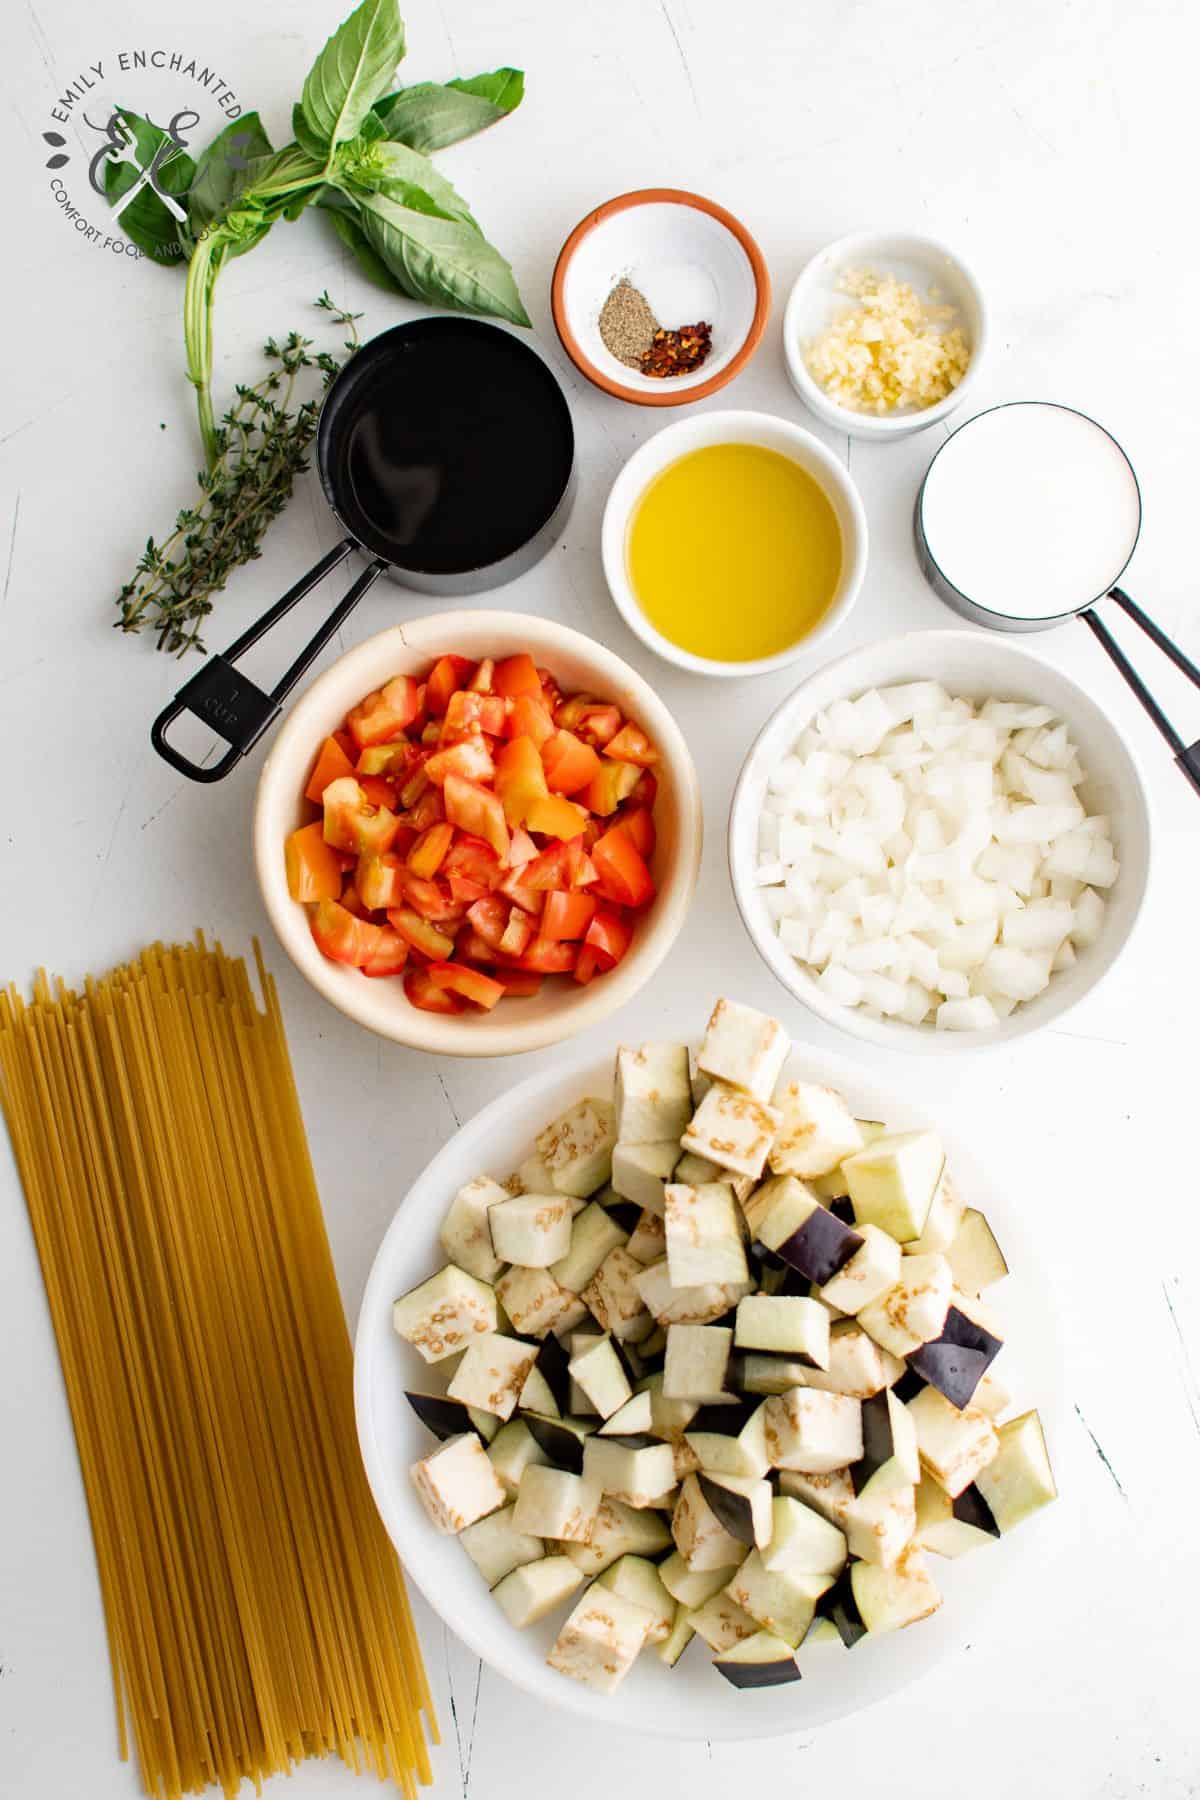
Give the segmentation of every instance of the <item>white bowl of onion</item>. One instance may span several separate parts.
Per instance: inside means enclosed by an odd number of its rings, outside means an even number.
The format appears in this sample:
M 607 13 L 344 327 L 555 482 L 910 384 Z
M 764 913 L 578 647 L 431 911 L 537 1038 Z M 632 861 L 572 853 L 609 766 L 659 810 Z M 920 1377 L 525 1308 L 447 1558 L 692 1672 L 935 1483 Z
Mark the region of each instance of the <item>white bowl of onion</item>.
M 955 1053 L 970 1045 L 1005 1043 L 1058 1019 L 1106 975 L 1129 939 L 1144 898 L 1149 862 L 1150 815 L 1141 775 L 1129 750 L 1099 707 L 1059 670 L 1002 639 L 968 629 L 906 634 L 867 645 L 816 671 L 774 712 L 753 744 L 735 787 L 729 825 L 729 865 L 737 906 L 760 955 L 787 989 L 820 1017 L 857 1037 L 892 1049 Z

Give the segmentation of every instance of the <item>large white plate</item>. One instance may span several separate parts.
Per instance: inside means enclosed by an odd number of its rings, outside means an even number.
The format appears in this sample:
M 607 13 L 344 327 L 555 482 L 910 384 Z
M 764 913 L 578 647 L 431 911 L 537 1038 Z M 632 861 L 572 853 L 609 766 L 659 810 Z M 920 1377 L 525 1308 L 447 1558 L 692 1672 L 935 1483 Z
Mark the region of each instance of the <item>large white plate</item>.
M 849 1653 L 832 1646 L 801 1652 L 802 1681 L 762 1692 L 735 1691 L 712 1667 L 707 1647 L 696 1639 L 673 1671 L 646 1653 L 613 1697 L 597 1695 L 546 1667 L 544 1657 L 569 1606 L 524 1633 L 509 1626 L 462 1547 L 430 1526 L 410 1482 L 408 1469 L 434 1442 L 405 1401 L 405 1390 L 441 1391 L 445 1380 L 392 1332 L 392 1300 L 443 1265 L 436 1236 L 448 1203 L 460 1186 L 482 1172 L 503 1179 L 531 1149 L 536 1132 L 579 1097 L 611 1093 L 612 1055 L 579 1060 L 556 1075 L 536 1075 L 491 1104 L 461 1128 L 413 1185 L 385 1236 L 368 1281 L 357 1330 L 355 1379 L 358 1431 L 367 1473 L 381 1516 L 410 1576 L 443 1619 L 485 1662 L 539 1699 L 607 1723 L 681 1739 L 742 1739 L 786 1734 L 835 1719 L 894 1693 L 977 1637 L 989 1596 L 1015 1580 L 1027 1585 L 1031 1602 L 1054 1561 L 1048 1509 L 1007 1539 L 954 1561 L 930 1558 L 946 1602 L 936 1615 L 894 1636 L 862 1641 Z M 789 1076 L 824 1081 L 844 1091 L 856 1113 L 904 1129 L 932 1122 L 942 1134 L 953 1171 L 968 1200 L 988 1213 L 1014 1272 L 987 1296 L 1009 1338 L 996 1370 L 1020 1407 L 1039 1406 L 1054 1453 L 1061 1367 L 1050 1294 L 1017 1221 L 983 1164 L 984 1145 L 973 1154 L 948 1128 L 852 1063 L 799 1046 L 787 1065 Z

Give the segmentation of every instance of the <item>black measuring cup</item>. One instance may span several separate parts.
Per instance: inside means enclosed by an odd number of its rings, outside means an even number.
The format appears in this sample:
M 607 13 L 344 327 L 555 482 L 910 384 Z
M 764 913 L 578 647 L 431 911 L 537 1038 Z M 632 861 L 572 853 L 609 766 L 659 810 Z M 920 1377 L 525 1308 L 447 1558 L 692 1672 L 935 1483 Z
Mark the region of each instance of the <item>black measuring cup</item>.
M 1200 669 L 1118 584 L 1133 554 L 1142 524 L 1141 492 L 1131 462 L 1113 436 L 1087 414 L 1055 403 L 1019 400 L 978 413 L 950 435 L 933 458 L 917 496 L 914 525 L 919 561 L 934 590 L 955 610 L 974 622 L 999 631 L 1022 632 L 1044 629 L 1076 616 L 1088 625 L 1169 746 L 1184 776 L 1200 793 L 1200 741 L 1185 743 L 1095 609 L 1101 600 L 1111 598 L 1190 681 L 1200 688 Z
M 455 598 L 491 590 L 521 576 L 545 554 L 566 522 L 575 487 L 574 433 L 566 399 L 552 371 L 535 351 L 513 334 L 473 319 L 437 316 L 394 327 L 368 342 L 339 373 L 325 398 L 315 439 L 316 470 L 329 505 L 346 535 L 224 651 L 210 657 L 153 722 L 150 741 L 160 756 L 190 779 L 211 784 L 227 775 L 277 717 L 285 698 L 381 574 L 417 592 Z M 238 660 L 302 599 L 357 550 L 371 559 L 273 688 L 266 693 L 237 668 Z M 211 767 L 195 762 L 166 740 L 169 726 L 185 711 L 206 722 L 230 747 Z

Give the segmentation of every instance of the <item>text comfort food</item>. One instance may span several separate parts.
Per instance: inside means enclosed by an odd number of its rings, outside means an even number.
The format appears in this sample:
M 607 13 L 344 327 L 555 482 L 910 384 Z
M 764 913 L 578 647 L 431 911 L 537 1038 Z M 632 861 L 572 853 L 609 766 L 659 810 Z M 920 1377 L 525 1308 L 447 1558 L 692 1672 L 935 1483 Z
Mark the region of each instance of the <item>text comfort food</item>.
M 458 1537 L 509 1622 L 519 1630 L 566 1611 L 546 1660 L 565 1676 L 610 1694 L 647 1649 L 672 1667 L 696 1637 L 710 1648 L 718 1672 L 739 1689 L 798 1680 L 798 1651 L 833 1649 L 919 1622 L 943 1603 L 927 1553 L 954 1558 L 1011 1530 L 1056 1495 L 1038 1413 L 1016 1411 L 993 1369 L 1006 1333 L 983 1293 L 1008 1273 L 988 1220 L 956 1187 L 938 1134 L 856 1118 L 837 1091 L 788 1077 L 789 1040 L 777 1021 L 727 999 L 716 1004 L 693 1068 L 685 1044 L 653 1043 L 618 1051 L 613 1087 L 548 1120 L 518 1171 L 502 1180 L 483 1173 L 448 1199 L 439 1239 L 444 1265 L 395 1301 L 393 1323 L 423 1375 L 408 1401 L 437 1442 L 411 1468 L 411 1479 L 433 1528 Z

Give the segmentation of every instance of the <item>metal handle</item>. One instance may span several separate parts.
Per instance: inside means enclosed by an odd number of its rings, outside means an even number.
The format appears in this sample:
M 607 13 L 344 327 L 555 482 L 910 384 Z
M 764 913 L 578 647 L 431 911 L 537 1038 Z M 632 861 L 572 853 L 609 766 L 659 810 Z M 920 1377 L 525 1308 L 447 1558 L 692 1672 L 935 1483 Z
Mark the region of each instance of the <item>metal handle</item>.
M 279 714 L 284 699 L 387 565 L 378 558 L 361 574 L 268 695 L 235 667 L 238 659 L 359 546 L 348 536 L 330 551 L 220 655 L 209 658 L 154 721 L 150 734 L 153 747 L 170 765 L 193 781 L 212 783 L 225 778 Z M 231 747 L 215 764 L 206 767 L 192 761 L 167 741 L 166 730 L 185 710 L 205 721 Z
M 1115 639 L 1092 608 L 1081 615 L 1173 752 L 1177 765 L 1196 791 L 1200 794 L 1200 739 L 1187 746 Z M 1200 669 L 1123 590 L 1115 587 L 1108 594 L 1195 687 L 1200 688 Z

